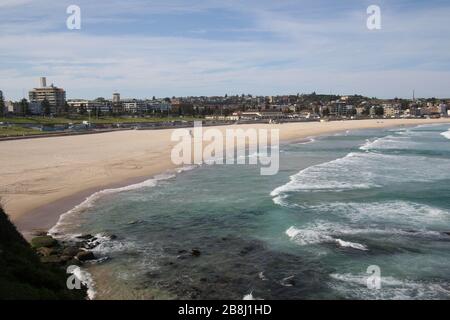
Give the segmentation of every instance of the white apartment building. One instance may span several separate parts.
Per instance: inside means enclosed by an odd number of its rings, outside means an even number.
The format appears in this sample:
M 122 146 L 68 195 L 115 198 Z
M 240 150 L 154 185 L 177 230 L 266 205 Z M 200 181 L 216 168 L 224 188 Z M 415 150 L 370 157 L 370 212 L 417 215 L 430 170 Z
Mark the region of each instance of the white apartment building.
M 56 87 L 52 84 L 51 86 L 47 86 L 45 77 L 40 78 L 40 88 L 35 88 L 29 92 L 29 102 L 37 102 L 41 103 L 45 100 L 49 101 L 50 109 L 50 113 L 56 113 L 64 108 L 66 101 L 66 92 L 61 88 Z

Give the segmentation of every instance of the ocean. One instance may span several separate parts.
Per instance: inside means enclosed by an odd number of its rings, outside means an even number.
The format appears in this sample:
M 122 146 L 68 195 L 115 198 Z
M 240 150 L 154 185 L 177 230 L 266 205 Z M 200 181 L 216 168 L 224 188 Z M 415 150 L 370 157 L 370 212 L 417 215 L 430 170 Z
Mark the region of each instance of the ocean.
M 86 267 L 85 277 L 92 285 L 91 295 L 98 299 L 309 299 L 450 299 L 450 234 L 450 187 L 450 125 L 428 125 L 379 130 L 357 130 L 280 145 L 280 172 L 274 176 L 261 176 L 257 165 L 207 165 L 183 168 L 174 173 L 163 174 L 136 185 L 98 192 L 62 217 L 52 232 L 63 238 L 71 238 L 80 234 L 96 234 L 100 243 L 93 251 L 99 259 Z M 376 288 L 368 286 L 369 270 L 375 266 L 380 272 L 379 284 Z

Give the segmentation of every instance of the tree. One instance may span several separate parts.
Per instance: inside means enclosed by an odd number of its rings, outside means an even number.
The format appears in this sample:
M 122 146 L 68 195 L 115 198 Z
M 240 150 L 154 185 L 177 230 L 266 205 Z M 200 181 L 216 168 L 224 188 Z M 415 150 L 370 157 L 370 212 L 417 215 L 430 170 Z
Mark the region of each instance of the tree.
M 20 101 L 21 112 L 22 110 L 22 115 L 25 116 L 29 115 L 30 111 L 29 109 L 29 105 L 28 101 L 24 98 Z
M 41 103 L 42 109 L 44 113 L 44 115 L 49 116 L 51 113 L 51 107 L 49 101 L 46 99 L 44 99 Z
M 5 104 L 3 98 L 0 98 L 0 115 L 3 117 L 5 113 Z
M 69 114 L 70 108 L 70 107 L 66 101 L 64 104 L 63 111 L 65 114 Z
M 380 106 L 379 106 L 377 107 L 376 107 L 375 111 L 375 115 L 378 116 L 383 116 L 384 114 L 384 108 Z

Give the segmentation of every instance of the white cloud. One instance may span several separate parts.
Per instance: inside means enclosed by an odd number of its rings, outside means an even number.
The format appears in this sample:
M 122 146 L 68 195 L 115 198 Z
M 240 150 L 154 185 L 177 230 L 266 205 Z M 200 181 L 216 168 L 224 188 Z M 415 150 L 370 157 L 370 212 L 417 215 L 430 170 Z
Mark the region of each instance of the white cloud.
M 207 39 L 208 30 L 183 36 L 164 37 L 153 34 L 95 34 L 83 29 L 79 32 L 63 31 L 53 28 L 62 21 L 53 19 L 36 19 L 47 12 L 50 1 L 45 1 L 32 12 L 28 11 L 15 19 L 23 19 L 23 23 L 6 20 L 2 25 L 3 34 L 0 43 L 0 88 L 9 96 L 16 99 L 22 96 L 22 88 L 29 89 L 36 85 L 38 76 L 45 75 L 56 84 L 66 88 L 69 97 L 94 97 L 99 95 L 108 96 L 115 90 L 121 91 L 124 96 L 159 96 L 236 93 L 274 94 L 316 91 L 342 93 L 359 93 L 386 97 L 408 96 L 413 88 L 424 95 L 447 96 L 446 88 L 450 88 L 448 51 L 450 44 L 446 40 L 450 27 L 446 21 L 450 12 L 449 8 L 432 8 L 422 12 L 385 12 L 383 31 L 372 33 L 365 29 L 365 11 L 351 11 L 319 19 L 307 18 L 282 9 L 282 5 L 293 5 L 295 1 L 277 2 L 263 1 L 258 5 L 252 2 L 202 1 L 192 3 L 185 1 L 153 1 L 150 7 L 147 2 L 133 0 L 133 6 L 128 2 L 113 0 L 111 6 L 102 6 L 102 10 L 89 10 L 95 13 L 90 19 L 100 24 L 111 19 L 134 19 L 133 13 L 160 13 L 175 12 L 179 14 L 220 9 L 235 10 L 246 15 L 249 20 L 244 28 L 228 26 L 234 35 L 242 32 L 266 35 L 249 40 L 238 37 Z

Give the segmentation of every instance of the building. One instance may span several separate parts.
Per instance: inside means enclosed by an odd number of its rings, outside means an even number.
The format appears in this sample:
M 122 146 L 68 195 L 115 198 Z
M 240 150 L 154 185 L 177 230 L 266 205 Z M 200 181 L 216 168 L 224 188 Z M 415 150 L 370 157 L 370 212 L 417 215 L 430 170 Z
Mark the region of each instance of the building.
M 440 111 L 440 114 L 444 116 L 447 116 L 448 115 L 447 111 L 448 113 L 449 109 L 447 105 L 443 103 L 442 104 L 441 103 L 439 107 Z
M 271 119 L 280 119 L 285 117 L 285 115 L 281 112 L 273 111 L 275 112 L 269 111 L 249 111 L 247 112 L 241 112 L 241 118 L 245 120 L 250 120 Z
M 47 86 L 45 77 L 40 77 L 40 88 L 35 88 L 29 92 L 29 99 L 32 104 L 37 102 L 41 103 L 45 100 L 49 101 L 50 109 L 50 113 L 56 113 L 60 112 L 64 108 L 66 101 L 66 93 L 64 89 L 56 87 L 52 84 L 49 86 Z
M 389 104 L 385 104 L 387 105 L 383 105 L 384 111 L 384 116 L 387 118 L 391 118 L 398 117 L 400 114 L 400 110 L 394 106 Z
M 147 104 L 145 101 L 134 99 L 128 99 L 122 101 L 123 110 L 124 112 L 134 114 L 139 113 L 143 113 L 148 112 Z
M 22 107 L 20 103 L 11 101 L 7 101 L 5 105 L 5 112 L 13 114 L 22 114 Z
M 339 101 L 338 101 L 331 103 L 328 107 L 330 115 L 330 116 L 343 117 L 356 115 L 357 112 L 355 107 L 352 105 L 347 104 Z
M 121 101 L 120 97 L 120 93 L 113 93 L 113 97 L 112 100 L 113 104 L 119 104 Z
M 123 109 L 121 101 L 120 93 L 116 93 L 118 92 L 114 93 L 113 92 L 112 103 L 112 109 L 113 113 L 122 113 L 123 111 Z
M 110 101 L 102 100 L 93 100 L 77 99 L 73 99 L 66 102 L 69 106 L 71 111 L 75 111 L 74 112 L 83 114 L 85 112 L 89 112 L 107 114 L 111 112 L 111 103 Z
M 167 112 L 171 110 L 172 105 L 163 100 L 148 100 L 146 101 L 147 105 L 147 109 L 152 112 L 161 113 Z
M 369 113 L 369 108 L 370 110 L 369 106 L 365 105 L 361 105 L 361 106 L 356 107 L 356 115 L 359 116 L 367 116 Z

